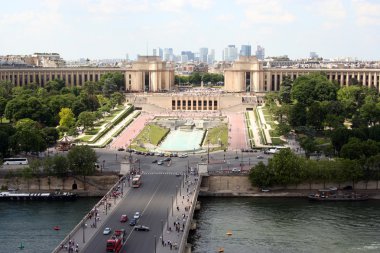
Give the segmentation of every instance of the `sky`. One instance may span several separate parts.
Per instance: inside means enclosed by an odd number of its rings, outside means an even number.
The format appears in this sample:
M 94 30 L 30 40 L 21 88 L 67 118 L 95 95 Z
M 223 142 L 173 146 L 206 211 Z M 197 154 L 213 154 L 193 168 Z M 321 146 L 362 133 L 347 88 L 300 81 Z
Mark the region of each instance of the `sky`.
M 216 59 L 222 59 L 222 49 L 233 43 L 239 48 L 243 44 L 250 44 L 254 53 L 257 45 L 264 46 L 267 56 L 287 55 L 292 59 L 306 58 L 312 50 L 324 58 L 352 57 L 361 60 L 380 60 L 380 0 L 12 0 L 2 4 L 0 15 L 0 55 L 15 54 L 32 54 L 36 52 L 57 52 L 66 60 L 73 60 L 81 58 L 98 59 L 125 58 L 127 53 L 131 59 L 138 55 L 152 54 L 153 48 L 173 48 L 175 55 L 187 50 L 198 52 L 201 47 L 215 49 Z

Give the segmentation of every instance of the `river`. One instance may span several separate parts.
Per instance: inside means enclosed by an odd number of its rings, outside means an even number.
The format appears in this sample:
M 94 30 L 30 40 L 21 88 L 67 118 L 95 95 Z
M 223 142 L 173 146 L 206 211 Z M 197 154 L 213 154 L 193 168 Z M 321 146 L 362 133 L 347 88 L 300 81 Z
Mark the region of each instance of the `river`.
M 312 203 L 305 199 L 241 198 L 201 198 L 201 209 L 194 217 L 197 221 L 197 231 L 189 238 L 193 246 L 193 253 L 217 252 L 220 247 L 224 247 L 224 252 L 238 252 L 242 253 L 265 252 L 291 253 L 298 252 L 332 252 L 336 253 L 359 252 L 380 252 L 380 201 L 355 202 L 351 203 L 336 202 L 332 203 Z M 231 236 L 225 235 L 228 230 L 232 232 Z
M 350 203 L 313 203 L 303 199 L 245 198 L 201 198 L 201 210 L 194 215 L 198 225 L 195 233 L 189 238 L 192 244 L 194 253 L 216 252 L 219 247 L 223 247 L 225 252 L 243 253 L 264 252 L 282 253 L 305 252 L 311 253 L 316 252 L 380 252 L 380 201 L 374 201 Z M 46 253 L 51 252 L 94 205 L 99 200 L 95 198 L 83 198 L 73 202 L 0 202 L 0 252 Z M 25 247 L 22 251 L 17 248 L 21 242 Z M 57 225 L 62 229 L 58 231 L 52 229 Z M 231 236 L 225 235 L 228 230 L 232 232 Z
M 14 201 L 0 202 L 0 252 L 45 253 L 50 253 L 66 236 L 84 216 L 99 200 L 99 198 L 82 198 L 75 201 L 60 202 L 46 201 Z M 60 230 L 57 231 L 52 228 L 55 226 L 60 226 Z M 22 242 L 23 250 L 18 248 Z

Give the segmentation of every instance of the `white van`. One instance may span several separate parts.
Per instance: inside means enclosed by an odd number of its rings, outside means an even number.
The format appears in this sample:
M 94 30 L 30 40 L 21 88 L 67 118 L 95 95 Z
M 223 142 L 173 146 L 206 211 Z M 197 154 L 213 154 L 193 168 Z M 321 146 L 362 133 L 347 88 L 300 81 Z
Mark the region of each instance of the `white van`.
M 241 171 L 241 169 L 239 168 L 232 168 L 232 172 L 236 173 L 240 173 Z

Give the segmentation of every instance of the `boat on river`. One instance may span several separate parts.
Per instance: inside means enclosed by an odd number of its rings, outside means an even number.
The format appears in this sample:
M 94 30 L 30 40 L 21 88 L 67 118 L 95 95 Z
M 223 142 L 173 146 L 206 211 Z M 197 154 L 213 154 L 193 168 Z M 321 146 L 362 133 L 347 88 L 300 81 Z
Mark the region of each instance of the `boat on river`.
M 368 200 L 368 195 L 365 195 L 357 193 L 353 191 L 339 191 L 335 189 L 325 189 L 321 190 L 317 190 L 319 191 L 317 193 L 309 194 L 308 196 L 309 200 L 316 201 L 363 201 Z
M 78 196 L 74 193 L 68 192 L 60 192 L 58 191 L 54 192 L 25 193 L 14 191 L 7 191 L 3 192 L 0 192 L 0 200 L 55 200 L 65 200 L 63 201 L 70 200 L 76 200 Z

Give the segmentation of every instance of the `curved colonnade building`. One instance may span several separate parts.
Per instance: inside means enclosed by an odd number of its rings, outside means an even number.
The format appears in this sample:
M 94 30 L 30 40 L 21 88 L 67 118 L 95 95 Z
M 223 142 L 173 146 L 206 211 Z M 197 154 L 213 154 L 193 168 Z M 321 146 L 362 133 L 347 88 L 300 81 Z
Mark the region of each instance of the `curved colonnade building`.
M 342 86 L 349 85 L 352 79 L 365 86 L 373 87 L 380 92 L 380 69 L 368 68 L 284 68 L 264 68 L 262 63 L 254 57 L 242 57 L 233 63 L 232 67 L 224 70 L 225 86 L 223 90 L 218 92 L 210 89 L 205 89 L 200 91 L 180 92 L 165 92 L 173 90 L 174 84 L 174 67 L 154 56 L 140 56 L 137 61 L 133 62 L 130 67 L 122 68 L 21 68 L 0 68 L 0 80 L 6 80 L 11 82 L 16 86 L 24 86 L 31 83 L 36 83 L 44 87 L 49 80 L 62 79 L 67 87 L 81 86 L 88 81 L 99 81 L 102 75 L 111 72 L 120 72 L 124 77 L 127 100 L 135 103 L 157 109 L 177 111 L 214 111 L 232 108 L 239 110 L 245 109 L 262 103 L 265 93 L 271 91 L 279 91 L 281 82 L 285 76 L 289 76 L 293 80 L 302 75 L 319 72 L 324 72 L 329 80 L 337 82 Z

